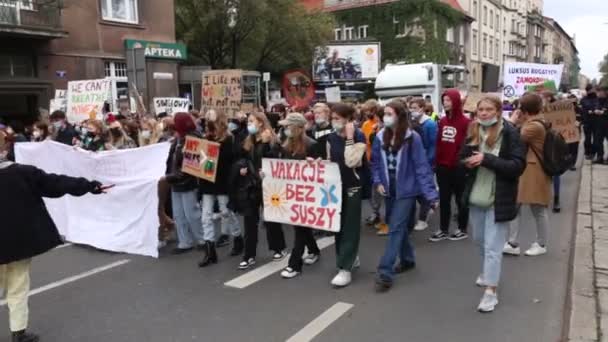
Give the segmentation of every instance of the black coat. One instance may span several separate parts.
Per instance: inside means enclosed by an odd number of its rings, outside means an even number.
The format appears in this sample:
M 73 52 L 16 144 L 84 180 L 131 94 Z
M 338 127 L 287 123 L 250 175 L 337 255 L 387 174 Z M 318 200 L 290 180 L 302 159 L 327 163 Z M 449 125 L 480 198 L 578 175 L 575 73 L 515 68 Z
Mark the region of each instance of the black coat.
M 196 177 L 183 172 L 182 173 L 183 151 L 186 139 L 185 137 L 179 137 L 174 140 L 171 146 L 169 156 L 167 163 L 168 167 L 168 172 L 166 176 L 166 180 L 171 186 L 172 191 L 179 192 L 186 192 L 198 189 L 199 185 L 199 179 Z M 198 138 L 202 138 L 202 135 L 196 131 L 194 131 L 186 135 Z
M 502 141 L 498 157 L 487 153 L 484 156 L 481 166 L 491 170 L 496 174 L 495 204 L 494 205 L 496 222 L 506 222 L 511 221 L 517 217 L 518 211 L 517 199 L 518 185 L 519 178 L 523 172 L 526 166 L 525 158 L 526 152 L 525 146 L 521 139 L 518 130 L 511 124 L 505 121 L 502 133 Z M 469 200 L 478 169 L 466 169 L 465 184 L 465 189 L 462 200 L 465 207 L 469 206 Z M 473 147 L 469 145 L 470 139 L 467 138 L 460 152 L 460 158 L 461 162 L 472 155 L 474 151 Z
M 2 221 L 0 228 L 0 265 L 30 258 L 43 253 L 62 243 L 56 227 L 47 210 L 42 197 L 57 198 L 69 194 L 75 196 L 81 196 L 94 190 L 100 184 L 96 182 L 90 182 L 85 179 L 49 174 L 32 166 L 0 162 L 0 210 Z
M 55 141 L 67 145 L 72 146 L 74 138 L 78 139 L 79 138 L 79 134 L 78 133 L 72 125 L 66 123 L 65 127 L 61 128 L 58 132 L 56 138 L 55 136 Z
M 233 144 L 234 138 L 232 135 L 228 135 L 220 144 L 220 149 L 215 183 L 210 182 L 203 179 L 200 180 L 200 190 L 201 194 L 222 195 L 228 194 L 228 188 L 230 180 L 230 176 L 235 154 Z

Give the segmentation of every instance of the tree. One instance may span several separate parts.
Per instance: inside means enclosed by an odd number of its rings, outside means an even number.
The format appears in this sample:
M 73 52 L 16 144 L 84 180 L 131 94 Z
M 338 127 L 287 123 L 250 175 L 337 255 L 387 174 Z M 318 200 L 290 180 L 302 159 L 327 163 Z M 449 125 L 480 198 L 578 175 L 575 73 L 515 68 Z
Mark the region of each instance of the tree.
M 606 54 L 603 59 L 602 62 L 600 62 L 599 66 L 600 72 L 602 75 L 601 79 L 599 81 L 599 85 L 604 86 L 608 86 L 608 54 Z
M 314 47 L 325 44 L 332 37 L 334 25 L 332 17 L 324 13 L 309 13 L 295 0 L 176 0 L 176 37 L 189 47 L 189 62 L 193 64 L 206 64 L 216 69 L 221 68 L 236 67 L 246 69 L 272 71 L 276 72 L 295 67 L 308 68 L 312 63 Z M 231 28 L 229 23 L 233 8 L 236 12 L 236 25 Z M 236 65 L 232 65 L 233 53 L 236 57 Z

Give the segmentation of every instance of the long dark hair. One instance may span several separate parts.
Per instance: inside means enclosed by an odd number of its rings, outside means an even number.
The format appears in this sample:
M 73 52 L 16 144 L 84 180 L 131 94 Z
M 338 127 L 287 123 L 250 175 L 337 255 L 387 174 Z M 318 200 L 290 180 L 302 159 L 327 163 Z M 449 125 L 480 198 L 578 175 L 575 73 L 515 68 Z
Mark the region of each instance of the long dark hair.
M 391 108 L 395 111 L 397 118 L 396 129 L 385 127 L 383 137 L 383 143 L 385 150 L 392 146 L 393 150 L 400 150 L 405 141 L 405 137 L 406 133 L 409 128 L 409 113 L 405 106 L 399 101 L 392 101 L 385 106 Z M 394 144 L 392 144 L 393 136 L 395 139 Z

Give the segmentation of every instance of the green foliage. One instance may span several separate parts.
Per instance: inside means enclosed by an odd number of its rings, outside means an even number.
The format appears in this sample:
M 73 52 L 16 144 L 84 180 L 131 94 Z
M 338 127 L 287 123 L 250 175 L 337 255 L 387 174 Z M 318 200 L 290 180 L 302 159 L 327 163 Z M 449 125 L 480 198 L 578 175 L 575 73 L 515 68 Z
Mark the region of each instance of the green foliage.
M 189 64 L 207 64 L 214 68 L 227 68 L 232 66 L 233 45 L 236 45 L 237 63 L 236 67 L 244 69 L 277 72 L 296 67 L 308 69 L 312 63 L 314 47 L 326 44 L 333 35 L 334 24 L 332 16 L 322 13 L 309 13 L 295 0 L 232 0 L 237 6 L 236 26 L 232 28 L 228 27 L 230 5 L 228 0 L 176 0 L 176 37 L 189 47 Z
M 453 56 L 449 44 L 445 41 L 447 28 L 458 25 L 462 21 L 463 15 L 447 5 L 437 0 L 400 0 L 395 2 L 371 7 L 362 7 L 335 12 L 336 21 L 347 26 L 368 25 L 368 38 L 381 41 L 383 63 L 402 61 L 409 63 L 431 62 L 438 63 L 445 63 Z M 395 25 L 394 20 L 398 20 L 399 24 Z M 397 37 L 398 33 L 402 33 L 402 37 Z M 408 31 L 404 30 L 408 26 Z

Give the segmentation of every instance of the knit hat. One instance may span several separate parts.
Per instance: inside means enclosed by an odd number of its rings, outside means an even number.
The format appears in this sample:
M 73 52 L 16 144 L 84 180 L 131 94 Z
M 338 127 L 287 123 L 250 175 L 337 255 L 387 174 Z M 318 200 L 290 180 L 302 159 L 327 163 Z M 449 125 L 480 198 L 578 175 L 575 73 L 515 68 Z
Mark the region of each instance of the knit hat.
M 279 121 L 279 125 L 282 126 L 294 126 L 305 127 L 307 123 L 306 119 L 302 114 L 298 113 L 291 113 L 287 115 L 287 117 L 283 120 Z

